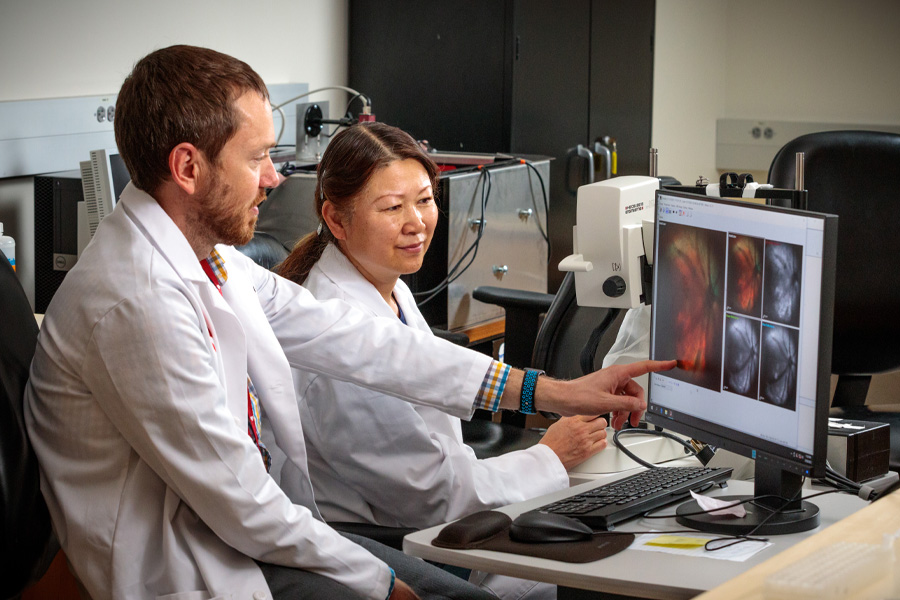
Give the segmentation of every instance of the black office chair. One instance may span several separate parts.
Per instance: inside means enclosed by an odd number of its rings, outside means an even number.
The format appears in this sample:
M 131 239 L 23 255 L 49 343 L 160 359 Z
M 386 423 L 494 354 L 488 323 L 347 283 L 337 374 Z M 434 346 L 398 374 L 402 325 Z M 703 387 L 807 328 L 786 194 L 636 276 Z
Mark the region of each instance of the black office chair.
M 565 275 L 559 289 L 555 295 L 485 286 L 478 287 L 473 292 L 473 299 L 502 306 L 506 310 L 505 362 L 516 367 L 530 367 L 544 370 L 552 378 L 573 379 L 598 369 L 613 343 L 624 316 L 624 310 L 578 306 L 576 299 L 574 274 L 570 272 Z M 525 415 L 511 412 L 503 414 L 503 423 L 523 427 L 525 422 Z M 505 440 L 498 437 L 493 443 L 502 444 Z
M 272 270 L 286 258 L 289 254 L 289 249 L 287 248 L 273 236 L 267 233 L 260 231 L 256 231 L 248 244 L 236 247 L 241 253 L 248 257 L 261 266 L 267 269 Z
M 778 187 L 793 188 L 795 184 L 795 154 L 805 152 L 805 180 L 809 210 L 839 215 L 838 246 L 832 357 L 832 373 L 839 376 L 832 404 L 832 416 L 891 423 L 891 470 L 900 470 L 900 404 L 866 406 L 866 398 L 872 375 L 900 369 L 900 278 L 897 274 L 900 257 L 900 135 L 867 131 L 832 131 L 801 136 L 785 145 L 775 157 L 769 171 L 769 182 Z
M 38 327 L 26 296 L 5 256 L 0 251 L 0 312 L 3 322 L 0 332 L 0 519 L 2 519 L 0 569 L 0 598 L 15 598 L 27 587 L 39 580 L 60 548 L 52 531 L 48 510 L 40 491 L 38 466 L 25 429 L 23 411 L 23 395 L 37 339 Z

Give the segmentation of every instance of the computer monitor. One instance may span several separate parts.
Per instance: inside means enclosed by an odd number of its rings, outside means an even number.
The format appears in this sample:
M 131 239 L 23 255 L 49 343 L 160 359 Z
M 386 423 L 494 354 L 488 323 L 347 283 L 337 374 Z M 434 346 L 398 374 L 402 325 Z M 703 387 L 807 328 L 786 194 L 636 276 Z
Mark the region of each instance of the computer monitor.
M 694 501 L 678 507 L 678 523 L 702 530 L 730 534 L 775 534 L 809 530 L 818 525 L 818 507 L 800 499 L 803 477 L 825 475 L 837 231 L 836 216 L 662 190 L 657 192 L 651 327 L 651 359 L 678 359 L 675 370 L 649 375 L 647 422 L 755 459 L 755 501 L 746 505 L 748 516 L 740 519 L 709 515 L 690 515 L 701 510 Z
M 111 213 L 125 187 L 130 180 L 130 176 L 124 163 L 116 150 L 101 149 L 90 151 L 90 160 L 80 162 L 84 199 L 87 210 L 90 237 L 93 237 L 101 220 Z

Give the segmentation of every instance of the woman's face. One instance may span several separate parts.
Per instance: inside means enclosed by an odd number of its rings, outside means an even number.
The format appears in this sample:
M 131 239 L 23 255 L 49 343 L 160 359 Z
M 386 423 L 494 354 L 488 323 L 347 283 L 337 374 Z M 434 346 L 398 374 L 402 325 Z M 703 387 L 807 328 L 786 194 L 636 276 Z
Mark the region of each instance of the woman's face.
M 342 221 L 343 235 L 337 234 L 347 256 L 366 278 L 377 287 L 393 287 L 399 275 L 414 273 L 420 269 L 434 232 L 438 214 L 428 173 L 420 163 L 413 159 L 398 160 L 375 172 L 360 195 L 355 201 L 350 215 Z

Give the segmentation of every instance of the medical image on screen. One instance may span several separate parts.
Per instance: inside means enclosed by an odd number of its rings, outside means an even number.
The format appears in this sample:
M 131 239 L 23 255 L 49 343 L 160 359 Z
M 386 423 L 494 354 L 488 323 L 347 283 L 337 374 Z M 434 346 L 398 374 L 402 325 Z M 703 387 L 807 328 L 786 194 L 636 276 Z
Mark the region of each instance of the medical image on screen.
M 760 349 L 760 321 L 736 315 L 726 314 L 725 323 L 725 334 L 724 365 L 723 374 L 724 378 L 723 389 L 756 400 L 758 395 Z
M 760 317 L 762 304 L 762 293 L 764 242 L 761 238 L 739 235 L 729 234 L 727 311 L 756 317 Z
M 771 241 L 767 241 L 765 247 L 765 262 L 763 314 L 764 319 L 798 327 L 799 323 L 802 273 L 802 246 Z
M 722 390 L 722 335 L 724 312 L 725 264 L 727 233 L 665 222 L 659 226 L 658 285 L 668 293 L 657 298 L 655 305 L 658 338 L 656 359 L 678 359 L 678 367 L 666 374 L 670 377 L 716 391 Z
M 762 338 L 760 390 L 760 400 L 793 411 L 796 407 L 797 376 L 798 366 L 798 346 L 799 334 L 798 330 L 767 323 L 763 323 L 762 330 Z

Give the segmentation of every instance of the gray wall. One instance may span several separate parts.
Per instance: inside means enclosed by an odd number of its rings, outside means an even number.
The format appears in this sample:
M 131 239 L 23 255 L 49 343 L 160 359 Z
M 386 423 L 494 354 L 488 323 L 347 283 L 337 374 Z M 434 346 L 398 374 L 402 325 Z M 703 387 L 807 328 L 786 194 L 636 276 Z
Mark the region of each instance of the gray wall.
M 657 0 L 656 43 L 654 76 L 653 143 L 659 150 L 659 171 L 691 184 L 700 173 L 711 179 L 719 178 L 715 165 L 716 118 L 900 125 L 900 35 L 900 2 L 890 0 Z
M 308 83 L 311 89 L 330 85 L 347 85 L 347 0 L 263 0 L 256 2 L 221 0 L 126 2 L 119 0 L 73 0 L 65 3 L 53 0 L 0 0 L 0 101 L 98 95 L 116 92 L 135 61 L 154 49 L 180 43 L 206 46 L 239 57 L 257 70 L 267 83 Z M 31 177 L 0 180 L 0 222 L 4 223 L 5 233 L 16 238 L 18 275 L 32 303 L 34 284 L 33 255 L 33 189 Z M 343 106 L 345 95 L 322 94 L 313 98 Z

